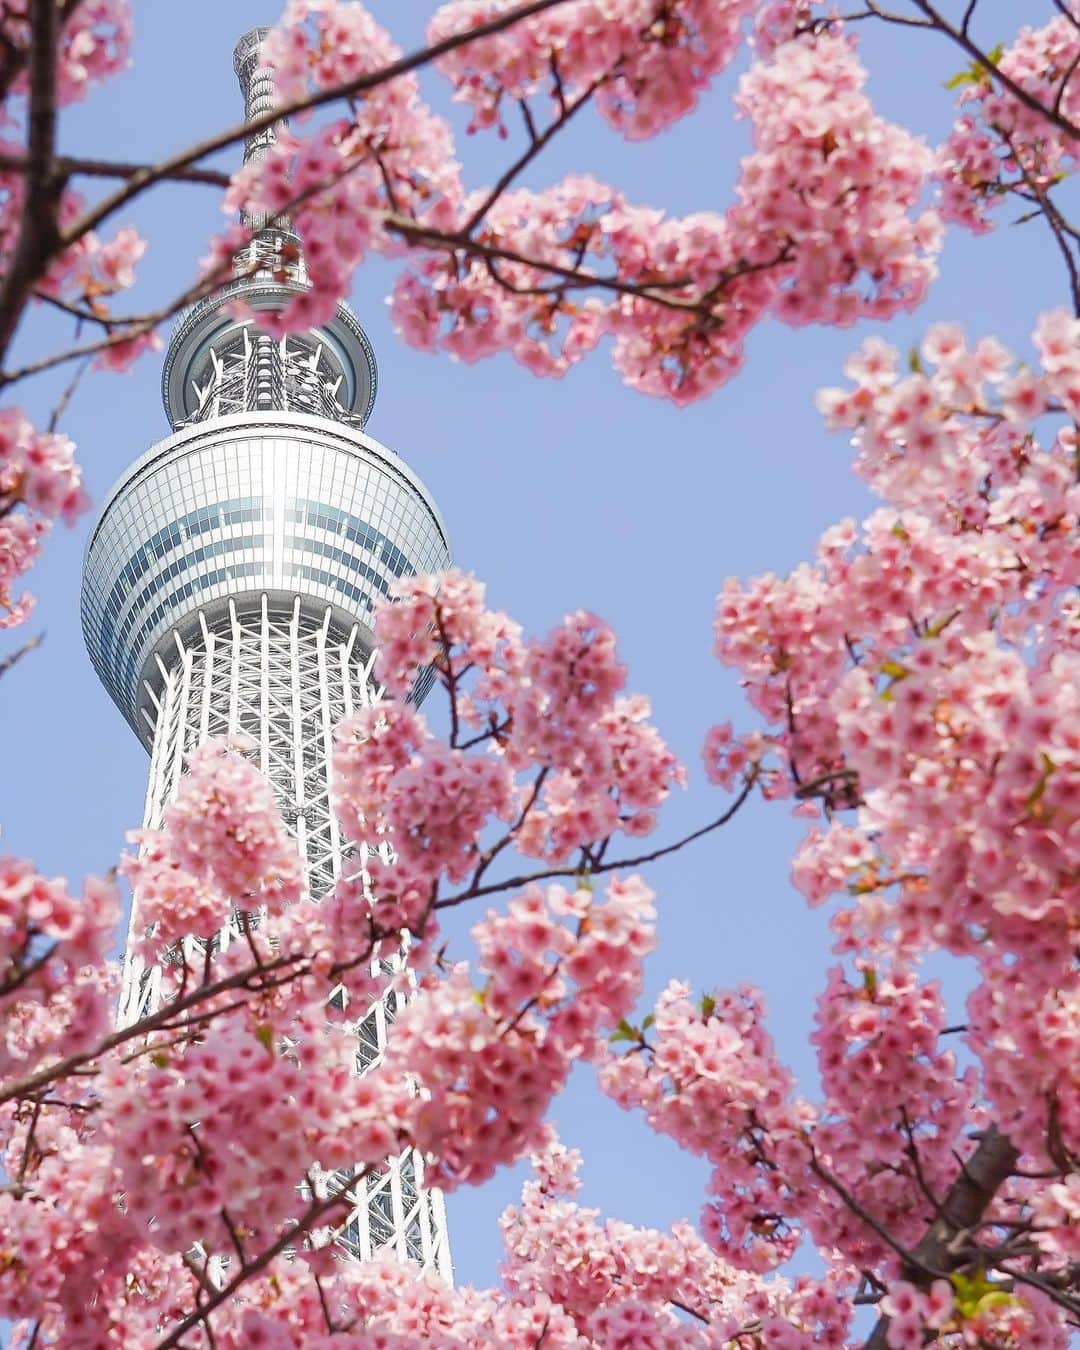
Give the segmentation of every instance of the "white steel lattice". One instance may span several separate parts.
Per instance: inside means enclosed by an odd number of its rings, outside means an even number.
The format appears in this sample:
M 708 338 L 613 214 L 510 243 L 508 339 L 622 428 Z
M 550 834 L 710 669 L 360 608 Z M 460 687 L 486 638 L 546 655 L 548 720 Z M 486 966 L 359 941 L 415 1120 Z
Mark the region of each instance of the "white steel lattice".
M 355 630 L 346 635 L 334 626 L 332 609 L 303 609 L 298 596 L 290 612 L 275 612 L 264 595 L 259 610 L 243 614 L 231 603 L 227 613 L 209 622 L 200 612 L 200 631 L 186 642 L 176 635 L 174 660 L 160 663 L 161 689 L 154 696 L 156 715 L 144 825 L 157 829 L 182 776 L 186 756 L 208 737 L 244 735 L 258 747 L 258 763 L 273 786 L 285 819 L 296 836 L 314 899 L 331 890 L 349 852 L 330 804 L 332 730 L 342 718 L 373 700 L 369 661 L 354 651 Z M 352 1208 L 338 1242 L 360 1260 L 388 1250 L 450 1278 L 451 1270 L 442 1194 L 422 1185 L 422 1159 L 409 1150 L 377 1172 L 359 1179 L 348 1193 Z M 357 1070 L 362 1073 L 380 1061 L 402 993 L 391 990 L 357 1022 Z M 159 995 L 161 971 L 128 956 L 119 1018 L 125 1024 L 154 1009 Z M 219 940 L 226 945 L 238 935 L 234 923 L 223 930 Z M 132 913 L 132 932 L 138 929 L 138 913 Z M 349 1181 L 348 1175 L 336 1176 L 337 1186 Z

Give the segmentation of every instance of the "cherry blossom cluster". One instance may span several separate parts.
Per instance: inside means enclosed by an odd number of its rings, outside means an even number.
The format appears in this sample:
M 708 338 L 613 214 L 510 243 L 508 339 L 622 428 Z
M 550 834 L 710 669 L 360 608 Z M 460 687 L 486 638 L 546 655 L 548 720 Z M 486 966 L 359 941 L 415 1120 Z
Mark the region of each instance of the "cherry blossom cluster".
M 813 904 L 844 896 L 832 919 L 839 950 L 853 959 L 864 983 L 834 973 L 820 1013 L 819 1061 L 828 1099 L 813 1136 L 844 1186 L 898 1234 L 904 1200 L 888 1192 L 917 1150 L 923 1179 L 932 1194 L 947 1186 L 957 1130 L 985 1112 L 1045 1179 L 1004 1192 L 997 1220 L 1037 1230 L 1045 1269 L 1066 1264 L 1076 1245 L 1076 1216 L 1062 1200 L 1080 1137 L 1080 1095 L 1065 1069 L 1080 1031 L 1080 988 L 1073 960 L 1078 867 L 1080 616 L 1074 597 L 1080 498 L 1075 479 L 1080 324 L 1056 311 L 1040 318 L 1035 335 L 1039 365 L 1023 367 L 993 339 L 970 346 L 955 325 L 936 325 L 905 368 L 894 350 L 873 339 L 847 364 L 851 387 L 822 392 L 827 420 L 854 433 L 858 470 L 885 504 L 859 528 L 850 520 L 825 533 L 814 565 L 725 587 L 716 612 L 717 655 L 740 671 L 751 700 L 769 725 L 766 740 L 805 811 L 824 805 L 827 821 L 811 830 L 794 861 L 795 882 Z M 935 947 L 975 960 L 979 975 L 962 1029 L 979 1069 L 961 1074 L 933 1044 L 943 1025 L 929 992 L 904 982 L 906 962 Z M 873 1095 L 885 1114 L 876 1122 L 844 1086 L 885 1079 L 891 1066 L 905 1066 L 894 1092 Z M 866 1186 L 835 1162 L 859 1157 L 859 1141 L 894 1167 Z M 818 1199 L 814 1234 L 861 1258 L 847 1234 L 820 1230 L 831 1206 Z M 917 1125 L 905 1145 L 895 1126 L 898 1101 Z M 886 973 L 891 988 L 888 1027 L 880 1019 Z M 1007 1316 L 1040 1316 L 1035 1298 Z M 732 734 L 724 727 L 713 736 L 725 747 Z
M 70 6 L 61 31 L 56 56 L 56 96 L 59 104 L 69 104 L 85 97 L 89 89 L 120 72 L 128 63 L 132 37 L 132 18 L 129 0 L 85 0 L 78 5 Z M 30 42 L 29 0 L 5 0 L 0 18 L 0 36 L 6 51 L 25 55 Z M 29 83 L 23 72 L 16 80 L 12 91 L 16 96 L 25 95 Z M 2 121 L 13 122 L 13 106 L 4 106 Z
M 835 969 L 819 1004 L 816 1035 L 824 1098 L 816 1107 L 792 1097 L 792 1078 L 777 1062 L 763 1025 L 760 998 L 750 989 L 693 999 L 686 985 L 670 984 L 641 1029 L 625 1024 L 612 1040 L 628 1042 L 628 1053 L 607 1052 L 600 1082 L 625 1108 L 642 1107 L 652 1125 L 715 1165 L 701 1232 L 722 1259 L 721 1286 L 731 1290 L 734 1270 L 765 1273 L 790 1257 L 804 1234 L 831 1260 L 827 1280 L 802 1284 L 808 1304 L 770 1298 L 770 1331 L 782 1346 L 819 1342 L 799 1339 L 794 1329 L 820 1318 L 827 1329 L 825 1345 L 846 1329 L 858 1270 L 874 1269 L 899 1292 L 881 1310 L 899 1323 L 887 1343 L 914 1347 L 910 1325 L 959 1332 L 967 1343 L 1012 1344 L 1009 1335 L 1031 1335 L 1030 1343 L 1064 1347 L 1063 1330 L 1051 1302 L 1038 1293 L 1004 1294 L 998 1285 L 994 1297 L 955 1301 L 940 1287 L 913 1300 L 900 1292 L 903 1280 L 896 1249 L 912 1250 L 927 1228 L 927 1215 L 911 1196 L 922 1193 L 933 1215 L 933 1197 L 949 1193 L 971 1148 L 964 1132 L 987 1119 L 977 1100 L 975 1069 L 959 1073 L 954 1055 L 940 1047 L 945 1011 L 938 991 L 899 967 L 879 972 L 866 964 L 857 984 Z M 1060 1260 L 1061 1242 L 1075 1243 L 1069 1194 L 1059 1183 L 1039 1206 L 1026 1183 L 1003 1192 L 986 1219 L 1006 1230 L 1036 1220 L 1041 1241 Z M 671 1257 L 649 1269 L 677 1269 Z M 603 1248 L 592 1236 L 589 1250 Z
M 679 220 L 627 202 L 617 190 L 590 179 L 571 178 L 541 193 L 519 188 L 499 195 L 482 213 L 473 247 L 459 235 L 451 238 L 452 264 L 443 251 L 419 251 L 395 284 L 392 300 L 395 325 L 408 341 L 425 349 L 441 348 L 469 361 L 504 349 L 536 373 L 561 375 L 607 335 L 614 337 L 613 362 L 629 385 L 685 404 L 712 391 L 741 368 L 746 334 L 768 314 L 797 325 L 815 322 L 846 325 L 864 316 L 884 318 L 919 304 L 933 275 L 942 232 L 938 214 L 920 206 L 934 164 L 930 150 L 909 132 L 880 118 L 863 91 L 865 73 L 848 39 L 826 33 L 783 43 L 741 80 L 737 104 L 752 123 L 754 150 L 742 163 L 735 203 L 724 215 L 705 211 Z M 463 203 L 464 218 L 486 205 L 478 192 Z M 604 277 L 617 277 L 616 293 L 604 296 Z
M 107 957 L 112 948 L 120 913 L 119 900 L 114 886 L 88 877 L 81 898 L 71 895 L 62 879 L 43 877 L 28 862 L 6 857 L 0 860 L 0 1036 L 0 1076 L 25 1074 L 44 1060 L 72 1054 L 97 1041 L 108 1026 L 114 973 Z
M 303 894 L 304 877 L 295 839 L 286 831 L 271 786 L 247 756 L 249 747 L 242 741 L 211 738 L 187 756 L 186 772 L 166 810 L 163 831 L 138 833 L 133 838 L 144 845 L 144 854 L 123 864 L 139 896 L 141 916 L 148 923 L 171 923 L 180 932 L 209 935 L 224 917 L 219 909 L 214 917 L 212 895 L 216 891 L 229 904 L 276 913 Z M 183 928 L 197 916 L 211 928 Z
M 349 105 L 349 114 L 305 133 L 279 129 L 276 141 L 235 175 L 222 207 L 228 216 L 240 211 L 258 220 L 286 215 L 303 238 L 305 263 L 310 288 L 275 315 L 259 315 L 262 328 L 279 333 L 328 321 L 351 286 L 353 272 L 372 247 L 391 252 L 398 248 L 382 224 L 386 215 L 429 215 L 450 209 L 461 193 L 450 127 L 423 104 L 414 74 L 383 83 Z M 278 95 L 285 103 L 340 85 L 393 63 L 402 53 L 361 5 L 338 0 L 291 0 L 280 25 L 269 33 L 261 55 L 273 72 Z M 234 228 L 217 241 L 207 267 L 220 268 L 247 234 Z
M 881 1301 L 881 1310 L 890 1319 L 886 1343 L 895 1350 L 914 1350 L 927 1344 L 927 1337 L 949 1346 L 1036 1347 L 1040 1350 L 1055 1350 L 1068 1344 L 1050 1301 L 1036 1292 L 1017 1299 L 999 1281 L 989 1281 L 978 1271 L 973 1277 L 955 1276 L 951 1280 L 935 1279 L 925 1291 L 905 1280 L 893 1281 Z
M 654 829 L 657 808 L 684 775 L 648 718 L 647 700 L 621 695 L 625 677 L 610 629 L 584 611 L 569 616 L 545 638 L 524 642 L 516 624 L 483 606 L 484 588 L 472 578 L 453 572 L 443 576 L 404 579 L 377 614 L 378 672 L 390 694 L 408 694 L 425 667 L 435 664 L 448 688 L 455 730 L 449 746 L 438 743 L 422 715 L 406 704 L 387 701 L 356 713 L 340 725 L 334 761 L 334 803 L 348 834 L 359 840 L 390 839 L 397 857 L 380 889 L 400 907 L 405 925 L 418 935 L 440 879 L 459 884 L 486 868 L 501 846 L 482 838 L 485 828 L 500 820 L 519 852 L 556 865 L 618 833 L 640 836 Z
M 74 460 L 75 445 L 64 435 L 39 432 L 19 409 L 0 409 L 0 629 L 16 626 L 27 618 L 33 602 L 28 594 L 14 596 L 11 586 L 32 567 L 53 519 L 60 518 L 70 525 L 90 503 L 82 486 L 81 473 Z
M 588 891 L 532 887 L 513 898 L 504 914 L 491 911 L 474 930 L 481 982 L 478 988 L 463 962 L 443 980 L 429 976 L 396 1022 L 384 1061 L 370 1077 L 392 1084 L 412 1076 L 420 1092 L 408 1105 L 410 1141 L 432 1160 L 428 1176 L 444 1189 L 481 1181 L 538 1145 L 544 1115 L 577 1058 L 598 1052 L 601 1033 L 628 1014 L 640 992 L 643 960 L 654 942 L 652 893 L 638 878 L 609 881 L 603 900 Z
M 594 1343 L 578 1338 L 573 1320 L 543 1295 L 508 1297 L 493 1289 L 454 1288 L 439 1276 L 383 1254 L 363 1264 L 334 1260 L 325 1248 L 297 1251 L 298 1260 L 279 1256 L 245 1284 L 242 1297 L 224 1302 L 213 1314 L 214 1342 L 226 1350 L 272 1347 L 277 1350 L 417 1350 L 427 1345 L 449 1350 L 497 1350 L 501 1347 L 523 1350 L 540 1340 L 558 1350 L 592 1350 Z M 95 1301 L 80 1320 L 83 1334 L 108 1334 L 104 1329 L 122 1326 L 135 1344 L 153 1345 L 177 1326 L 176 1310 L 191 1305 L 198 1287 L 194 1276 L 178 1260 L 149 1253 L 139 1257 L 136 1278 Z
M 124 1282 L 128 1270 L 137 1278 L 141 1263 L 137 1236 L 117 1200 L 118 1178 L 108 1147 L 74 1111 L 68 1121 L 56 1110 L 42 1110 L 34 1123 L 31 1152 L 26 1152 L 31 1117 L 5 1123 L 4 1172 L 16 1182 L 0 1195 L 0 1230 L 4 1235 L 4 1260 L 0 1267 L 0 1316 L 11 1320 L 26 1319 L 28 1330 L 40 1319 L 61 1346 L 110 1345 L 107 1319 L 100 1323 L 92 1310 L 100 1295 Z M 21 1343 L 17 1330 L 13 1343 Z
M 799 1280 L 793 1286 L 781 1277 L 764 1281 L 729 1264 L 710 1250 L 689 1223 L 678 1223 L 668 1234 L 601 1218 L 598 1211 L 577 1203 L 579 1155 L 552 1141 L 532 1161 L 536 1177 L 524 1185 L 520 1206 L 508 1208 L 501 1221 L 508 1259 L 503 1268 L 507 1290 L 516 1296 L 526 1291 L 544 1293 L 572 1314 L 580 1330 L 603 1346 L 631 1331 L 688 1347 L 731 1343 L 753 1326 L 769 1345 L 840 1344 L 852 1313 L 842 1285 L 829 1277 L 821 1281 Z M 689 1310 L 697 1320 L 690 1328 L 678 1320 L 676 1310 Z
M 599 1073 L 602 1086 L 623 1108 L 643 1108 L 653 1128 L 675 1137 L 684 1148 L 707 1157 L 716 1165 L 711 1189 L 718 1198 L 707 1206 L 702 1228 L 711 1245 L 729 1262 L 748 1271 L 767 1271 L 793 1254 L 799 1238 L 782 1217 L 791 1212 L 790 1177 L 804 1168 L 803 1149 L 795 1142 L 814 1117 L 808 1106 L 790 1102 L 793 1080 L 779 1064 L 764 1025 L 760 997 L 751 989 L 694 1001 L 687 986 L 672 981 L 659 998 L 648 1028 L 625 1033 L 636 1048 L 629 1054 L 606 1053 Z M 780 1158 L 763 1152 L 766 1133 L 777 1149 L 782 1138 L 795 1153 L 794 1166 L 780 1166 Z
M 134 1223 L 149 1224 L 148 1240 L 166 1253 L 187 1250 L 195 1241 L 225 1247 L 229 1237 L 222 1227 L 222 1210 L 243 1233 L 272 1235 L 280 1223 L 300 1213 L 307 1203 L 298 1187 L 315 1166 L 330 1174 L 366 1164 L 377 1165 L 400 1145 L 394 1121 L 409 1093 L 404 1079 L 380 1083 L 355 1076 L 355 1045 L 350 1033 L 329 1027 L 314 1017 L 293 1020 L 287 1045 L 275 1046 L 271 1032 L 253 1034 L 246 1018 L 218 1017 L 212 1038 L 179 1048 L 151 1044 L 136 1066 L 117 1064 L 102 1075 L 98 1087 L 124 1195 L 125 1210 Z M 254 1141 L 265 1134 L 272 1156 Z
M 456 99 L 469 105 L 474 116 L 470 130 L 492 126 L 504 127 L 505 107 L 543 91 L 565 106 L 596 90 L 598 107 L 608 123 L 632 140 L 657 134 L 694 109 L 699 93 L 731 62 L 739 48 L 741 22 L 754 8 L 753 0 L 682 0 L 672 4 L 649 0 L 573 0 L 485 38 L 454 49 L 437 60 L 437 68 L 454 86 Z M 495 18 L 515 7 L 515 0 L 453 0 L 439 8 L 428 25 L 427 38 L 433 44 Z
M 1013 194 L 1028 203 L 1048 191 L 1076 168 L 1075 138 L 1044 114 L 1026 104 L 978 63 L 958 76 L 960 113 L 950 134 L 938 151 L 937 171 L 945 217 L 978 233 L 993 228 L 992 214 Z M 1080 82 L 1074 77 L 1080 42 L 1075 15 L 1063 13 L 1040 28 L 1024 27 L 995 61 L 996 69 L 1047 110 L 1055 109 L 1063 119 L 1075 125 L 1080 118 Z

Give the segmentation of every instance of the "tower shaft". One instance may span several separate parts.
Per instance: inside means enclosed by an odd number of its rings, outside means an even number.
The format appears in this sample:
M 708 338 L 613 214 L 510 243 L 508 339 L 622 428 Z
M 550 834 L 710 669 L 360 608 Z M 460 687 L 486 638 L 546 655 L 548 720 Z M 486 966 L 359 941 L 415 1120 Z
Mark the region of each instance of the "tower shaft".
M 300 850 L 313 900 L 326 896 L 348 865 L 363 865 L 367 845 L 343 840 L 331 807 L 332 735 L 337 721 L 373 700 L 374 611 L 398 577 L 444 569 L 451 560 L 445 530 L 431 496 L 405 463 L 363 431 L 374 400 L 376 373 L 369 341 L 346 304 L 322 326 L 277 341 L 259 330 L 259 314 L 278 312 L 306 287 L 302 249 L 285 222 L 246 221 L 254 236 L 225 292 L 201 301 L 177 321 L 165 365 L 162 394 L 174 433 L 135 462 L 107 497 L 87 545 L 82 602 L 83 628 L 91 659 L 109 693 L 152 756 L 144 825 L 159 829 L 192 750 L 212 736 L 244 736 L 257 747 L 257 755 Z M 423 1187 L 421 1159 L 409 1151 L 356 1182 L 340 1244 L 361 1260 L 386 1250 L 451 1276 L 442 1196 Z M 401 997 L 402 979 L 357 1022 L 357 1072 L 379 1062 Z M 234 59 L 249 119 L 273 104 L 273 84 L 257 58 L 263 30 L 252 30 L 238 45 Z M 128 1023 L 157 1006 L 162 972 L 128 956 L 120 1016 Z M 265 130 L 248 137 L 245 160 L 257 160 L 274 138 Z M 214 939 L 225 945 L 238 935 L 234 921 Z M 237 316 L 235 300 L 242 299 L 253 319 Z
M 254 743 L 261 771 L 268 777 L 304 860 L 312 897 L 318 899 L 331 890 L 351 851 L 341 834 L 330 803 L 330 768 L 333 728 L 344 717 L 371 702 L 370 660 L 357 660 L 355 630 L 347 636 L 335 626 L 334 611 L 304 612 L 297 596 L 291 614 L 273 612 L 266 597 L 257 611 L 243 614 L 233 605 L 212 623 L 204 619 L 191 639 L 175 638 L 175 658 L 165 669 L 155 724 L 144 826 L 160 829 L 168 802 L 179 787 L 187 755 L 210 736 L 242 736 Z M 363 1260 L 387 1251 L 451 1278 L 444 1202 L 439 1192 L 423 1187 L 423 1161 L 409 1149 L 359 1180 L 346 1192 L 351 1206 L 338 1241 L 352 1256 Z M 391 990 L 357 1022 L 357 1072 L 364 1072 L 381 1060 L 401 994 Z M 124 1023 L 133 1021 L 156 1007 L 161 971 L 128 956 L 119 1015 Z M 239 935 L 234 924 L 225 927 L 219 940 L 226 945 Z M 362 862 L 366 846 L 359 845 L 355 861 Z M 137 911 L 132 917 L 133 932 L 139 924 Z

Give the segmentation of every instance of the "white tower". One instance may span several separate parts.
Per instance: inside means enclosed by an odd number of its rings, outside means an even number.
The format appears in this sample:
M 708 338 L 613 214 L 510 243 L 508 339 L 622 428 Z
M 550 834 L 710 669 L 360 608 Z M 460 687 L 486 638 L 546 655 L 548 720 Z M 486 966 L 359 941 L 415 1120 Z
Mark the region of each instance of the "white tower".
M 140 457 L 109 493 L 88 543 L 82 594 L 83 629 L 92 662 L 110 695 L 152 756 L 144 825 L 158 828 L 191 750 L 207 737 L 245 733 L 259 745 L 259 761 L 298 840 L 313 898 L 333 887 L 348 851 L 328 801 L 334 724 L 371 698 L 372 610 L 398 576 L 443 569 L 451 558 L 442 518 L 424 486 L 397 456 L 363 432 L 375 397 L 376 373 L 371 345 L 351 310 L 343 303 L 327 325 L 277 341 L 229 315 L 229 302 L 241 296 L 255 312 L 279 310 L 306 285 L 300 241 L 285 228 L 268 226 L 255 235 L 226 291 L 194 305 L 174 328 L 163 372 L 163 399 L 174 433 Z M 355 1205 L 340 1242 L 361 1260 L 387 1248 L 450 1276 L 442 1195 L 422 1187 L 420 1160 L 410 1151 L 356 1184 Z M 264 28 L 242 37 L 234 56 L 249 119 L 272 103 L 272 84 L 257 62 Z M 363 1018 L 358 1029 L 358 1071 L 380 1059 L 396 1006 L 392 992 Z M 130 1021 L 154 1005 L 158 973 L 130 963 L 121 1017 Z M 266 131 L 247 140 L 245 159 L 259 154 L 268 141 Z

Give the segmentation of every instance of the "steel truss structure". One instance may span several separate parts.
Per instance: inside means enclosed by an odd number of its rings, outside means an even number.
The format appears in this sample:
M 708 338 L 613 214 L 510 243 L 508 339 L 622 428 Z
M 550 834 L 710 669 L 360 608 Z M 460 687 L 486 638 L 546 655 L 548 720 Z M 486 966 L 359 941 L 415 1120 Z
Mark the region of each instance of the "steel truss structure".
M 363 432 L 375 393 L 375 367 L 367 337 L 346 305 L 324 326 L 278 341 L 261 334 L 256 323 L 235 318 L 228 303 L 240 297 L 254 313 L 281 308 L 306 285 L 302 253 L 286 222 L 247 222 L 258 229 L 225 294 L 199 303 L 176 323 L 166 362 L 162 393 L 175 434 L 140 458 L 110 494 L 90 536 L 83 581 L 83 627 L 93 662 L 110 694 L 152 755 L 143 825 L 159 829 L 194 748 L 210 737 L 244 737 L 252 744 L 302 856 L 312 899 L 325 897 L 347 867 L 364 869 L 369 845 L 343 840 L 331 803 L 333 731 L 339 720 L 374 701 L 372 612 L 398 576 L 446 567 L 450 557 L 440 516 L 424 487 L 398 458 Z M 410 1150 L 373 1175 L 327 1175 L 315 1184 L 346 1188 L 351 1210 L 336 1240 L 358 1260 L 388 1251 L 451 1279 L 443 1196 L 423 1185 L 422 1160 Z M 356 1021 L 358 1073 L 379 1063 L 408 981 L 401 960 L 384 966 L 389 991 Z M 162 970 L 128 954 L 119 1017 L 126 1024 L 154 1009 L 161 995 Z M 234 56 L 249 119 L 272 99 L 272 85 L 258 67 L 259 29 L 242 38 Z M 213 941 L 222 947 L 240 938 L 238 914 Z M 269 143 L 266 132 L 249 140 L 245 159 L 257 158 Z

